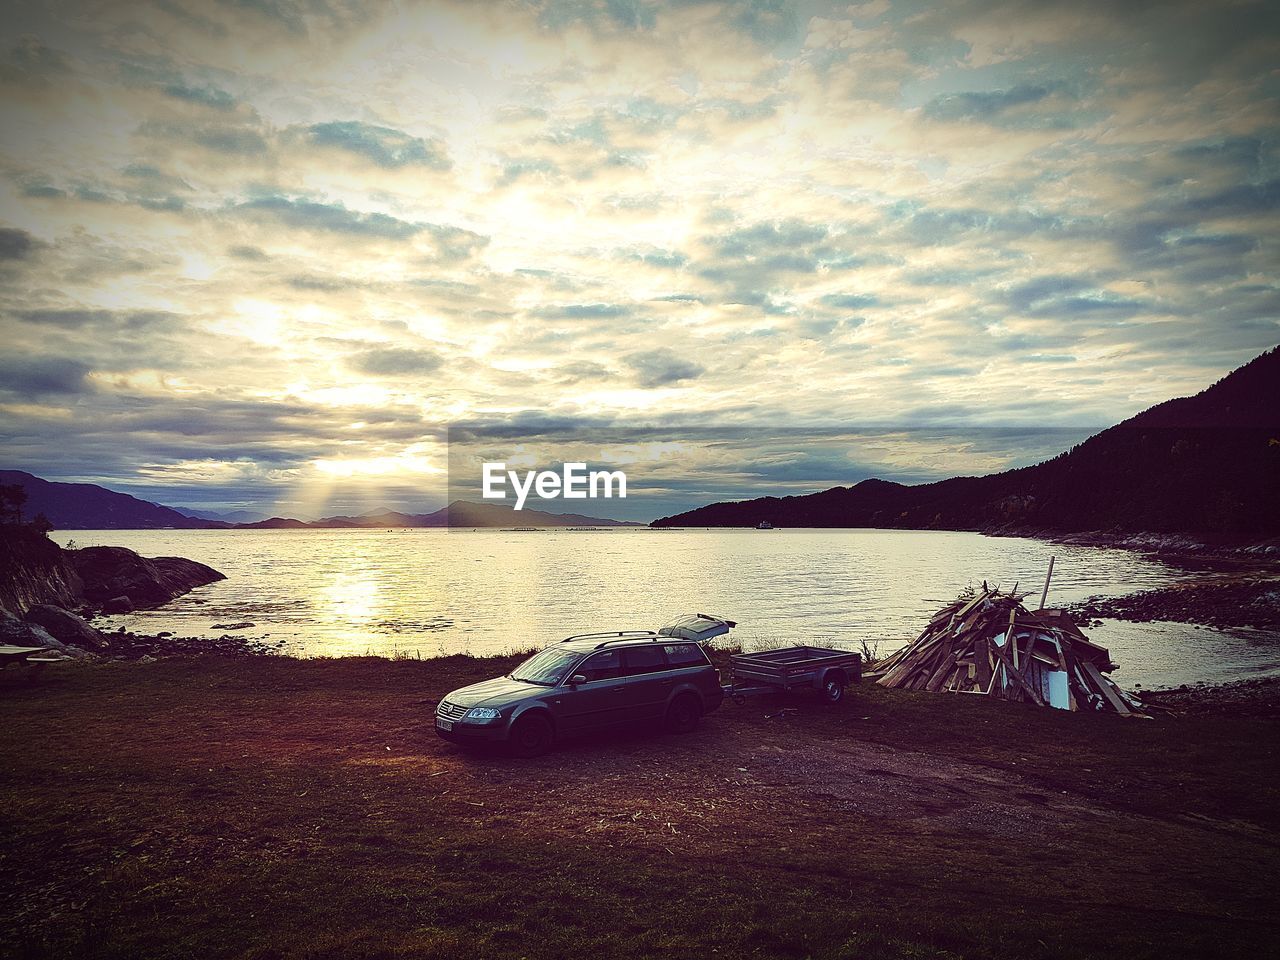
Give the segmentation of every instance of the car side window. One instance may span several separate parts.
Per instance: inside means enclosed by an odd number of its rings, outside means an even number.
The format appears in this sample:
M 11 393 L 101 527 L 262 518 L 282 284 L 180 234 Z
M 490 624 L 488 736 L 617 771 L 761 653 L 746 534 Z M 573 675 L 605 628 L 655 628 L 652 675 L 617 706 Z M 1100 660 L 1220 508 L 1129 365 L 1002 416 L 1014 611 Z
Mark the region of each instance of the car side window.
M 581 663 L 573 672 L 586 676 L 588 682 L 616 678 L 622 675 L 622 666 L 619 651 L 606 651 L 594 654 Z
M 679 668 L 708 665 L 709 661 L 701 648 L 692 643 L 684 644 L 666 645 L 664 649 L 671 668 Z
M 662 647 L 655 645 L 629 648 L 623 651 L 624 675 L 629 676 L 639 675 L 661 671 L 667 669 L 667 662 Z

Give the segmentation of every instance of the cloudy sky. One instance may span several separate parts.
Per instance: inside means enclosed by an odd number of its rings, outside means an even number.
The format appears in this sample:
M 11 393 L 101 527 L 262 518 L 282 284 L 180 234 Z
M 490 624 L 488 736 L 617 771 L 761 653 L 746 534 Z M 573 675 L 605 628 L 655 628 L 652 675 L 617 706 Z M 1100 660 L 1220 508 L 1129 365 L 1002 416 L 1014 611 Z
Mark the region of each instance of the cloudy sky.
M 387 4 L 338 0 L 165 0 L 125 2 L 8 2 L 0 71 L 0 463 L 55 479 L 88 480 L 168 503 L 315 514 L 383 505 L 425 510 L 444 502 L 450 435 L 458 458 L 505 457 L 529 464 L 571 459 L 628 464 L 634 501 L 614 514 L 648 518 L 721 497 L 800 492 L 877 475 L 912 482 L 1033 462 L 1157 401 L 1198 390 L 1278 341 L 1277 236 L 1280 25 L 1274 3 L 965 3 L 583 0 Z

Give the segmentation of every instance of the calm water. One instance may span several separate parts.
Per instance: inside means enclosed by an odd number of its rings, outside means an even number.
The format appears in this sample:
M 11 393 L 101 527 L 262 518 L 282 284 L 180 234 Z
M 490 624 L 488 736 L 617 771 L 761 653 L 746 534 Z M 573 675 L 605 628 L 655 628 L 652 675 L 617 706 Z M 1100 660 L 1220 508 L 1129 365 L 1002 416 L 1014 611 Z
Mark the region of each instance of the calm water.
M 236 633 L 264 640 L 293 655 L 499 653 L 544 645 L 573 632 L 655 627 L 681 613 L 702 611 L 739 621 L 733 637 L 747 649 L 804 641 L 855 648 L 864 640 L 888 653 L 917 634 L 932 612 L 971 582 L 1040 589 L 1050 553 L 1057 555 L 1050 606 L 1101 594 L 1116 595 L 1176 582 L 1186 573 L 1125 551 L 1062 545 L 965 533 L 914 531 L 631 530 L 533 532 L 416 530 L 372 531 L 76 531 L 60 535 L 61 543 L 124 545 L 146 556 L 177 555 L 204 562 L 225 573 L 229 579 L 196 590 L 159 610 L 109 618 L 105 622 L 147 632 L 171 631 L 182 636 L 222 634 L 214 625 L 251 621 L 255 626 Z M 1122 684 L 1153 686 L 1280 672 L 1280 645 L 1274 635 L 1116 622 L 1090 631 L 1095 640 L 1111 648 Z

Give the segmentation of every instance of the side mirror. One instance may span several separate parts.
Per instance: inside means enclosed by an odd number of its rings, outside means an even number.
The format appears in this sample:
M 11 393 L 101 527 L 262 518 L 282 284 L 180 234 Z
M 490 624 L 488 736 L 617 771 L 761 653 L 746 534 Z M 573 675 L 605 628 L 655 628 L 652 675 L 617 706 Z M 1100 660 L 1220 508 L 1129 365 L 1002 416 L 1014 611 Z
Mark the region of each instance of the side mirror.
M 580 674 L 575 674 L 569 678 L 568 684 L 571 686 L 576 686 L 582 683 L 586 683 L 588 678 L 584 675 Z

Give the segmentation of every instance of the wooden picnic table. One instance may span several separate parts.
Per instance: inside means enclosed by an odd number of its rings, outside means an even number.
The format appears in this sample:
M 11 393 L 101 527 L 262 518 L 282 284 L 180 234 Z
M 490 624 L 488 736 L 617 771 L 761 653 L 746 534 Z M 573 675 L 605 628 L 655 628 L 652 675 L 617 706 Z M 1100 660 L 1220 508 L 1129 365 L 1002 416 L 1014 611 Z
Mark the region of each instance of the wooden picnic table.
M 15 663 L 26 668 L 27 679 L 34 679 L 48 664 L 70 659 L 58 651 L 45 647 L 27 647 L 12 645 L 0 645 L 0 672 L 7 673 L 8 666 Z
M 24 660 L 33 653 L 43 653 L 52 652 L 46 647 L 26 647 L 11 645 L 0 645 L 0 662 L 6 665 L 12 662 Z

